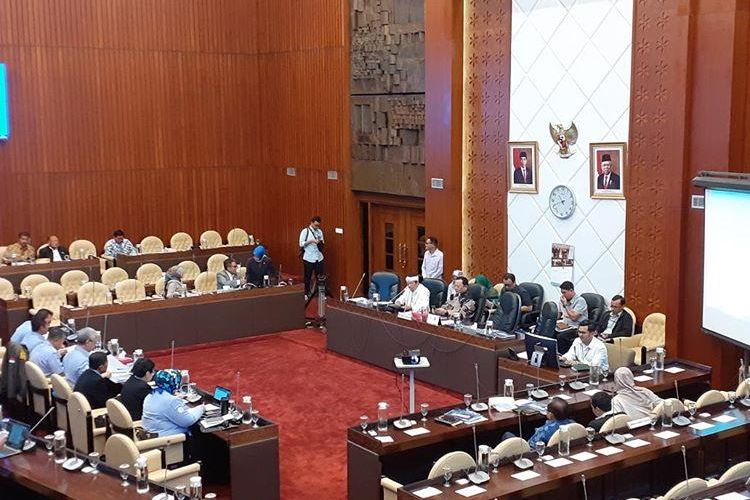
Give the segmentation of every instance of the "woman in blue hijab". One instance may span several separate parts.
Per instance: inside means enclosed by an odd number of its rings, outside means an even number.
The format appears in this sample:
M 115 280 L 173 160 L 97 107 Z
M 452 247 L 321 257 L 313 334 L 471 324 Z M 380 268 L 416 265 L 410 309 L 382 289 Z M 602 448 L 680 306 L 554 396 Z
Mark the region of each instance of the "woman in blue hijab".
M 155 389 L 145 398 L 143 406 L 142 426 L 148 432 L 157 434 L 161 437 L 189 432 L 188 428 L 199 421 L 203 414 L 205 409 L 203 404 L 192 408 L 188 406 L 184 400 L 174 395 L 181 382 L 181 375 L 178 370 L 166 369 L 157 372 L 154 377 Z

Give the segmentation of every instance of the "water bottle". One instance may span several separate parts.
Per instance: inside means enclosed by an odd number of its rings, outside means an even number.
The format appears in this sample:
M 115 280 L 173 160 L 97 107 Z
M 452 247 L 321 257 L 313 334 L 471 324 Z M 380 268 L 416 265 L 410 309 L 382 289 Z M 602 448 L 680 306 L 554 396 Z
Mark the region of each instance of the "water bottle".
M 377 409 L 378 420 L 377 427 L 378 432 L 387 432 L 388 426 L 388 412 L 389 406 L 387 402 L 379 402 Z
M 666 349 L 662 347 L 656 347 L 656 358 L 657 356 L 656 369 L 658 371 L 663 371 L 665 367 Z
M 148 470 L 147 460 L 145 456 L 139 455 L 134 465 L 135 470 L 136 484 L 136 489 L 139 494 L 145 493 L 149 491 Z
M 248 396 L 243 396 L 242 401 L 244 406 L 245 406 L 242 418 L 242 424 L 252 424 L 252 400 L 251 396 L 247 395 Z
M 76 331 L 75 323 L 75 319 L 70 318 L 70 319 L 67 320 L 67 324 L 70 329 L 74 332 Z
M 269 287 L 270 283 L 269 279 L 269 275 L 264 275 L 263 278 L 263 287 Z
M 106 294 L 107 298 L 107 303 L 111 304 L 113 301 L 113 296 L 112 292 L 108 290 Z
M 490 455 L 492 451 L 492 447 L 485 445 L 478 445 L 478 469 L 485 472 L 490 472 Z
M 506 397 L 514 398 L 514 383 L 512 379 L 505 379 L 503 392 L 503 396 Z
M 54 446 L 54 459 L 55 463 L 60 464 L 64 463 L 67 459 L 66 442 L 66 438 L 65 431 L 62 430 L 58 430 L 54 432 L 53 448 Z
M 665 400 L 663 404 L 662 423 L 662 428 L 672 428 L 673 405 L 671 400 Z
M 558 452 L 560 456 L 565 456 L 569 455 L 570 447 L 570 433 L 567 425 L 563 425 L 559 427 L 559 431 Z
M 372 302 L 373 308 L 377 308 L 378 303 L 380 302 L 380 297 L 379 293 L 376 292 L 372 294 Z
M 340 288 L 340 301 L 345 302 L 349 300 L 349 294 L 348 287 L 344 285 L 343 284 Z
M 189 478 L 189 489 L 190 487 L 189 498 L 192 499 L 202 499 L 203 495 L 202 494 L 202 481 L 200 476 L 193 476 Z
M 181 283 L 180 294 L 182 298 L 183 296 L 183 298 L 187 296 L 187 285 L 183 283 L 182 285 Z
M 493 328 L 493 322 L 492 320 L 488 320 L 486 321 L 485 330 L 485 334 L 489 336 L 492 334 Z
M 589 384 L 591 385 L 598 386 L 599 382 L 600 367 L 597 365 L 591 365 L 589 368 Z
M 102 338 L 101 331 L 96 331 L 95 344 L 95 348 L 97 351 L 102 350 Z

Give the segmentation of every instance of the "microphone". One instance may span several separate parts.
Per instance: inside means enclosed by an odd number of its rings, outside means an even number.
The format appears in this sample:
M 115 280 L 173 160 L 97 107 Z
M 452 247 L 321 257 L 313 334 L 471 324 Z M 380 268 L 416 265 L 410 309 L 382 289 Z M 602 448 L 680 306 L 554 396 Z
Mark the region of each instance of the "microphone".
M 480 484 L 489 481 L 490 478 L 488 473 L 484 471 L 479 469 L 479 461 L 477 441 L 476 434 L 476 425 L 472 423 L 473 436 L 475 452 L 475 471 L 469 474 L 468 477 L 471 482 L 475 484 Z
M 171 354 L 170 369 L 174 369 L 174 353 L 175 343 L 174 339 L 172 339 L 171 344 Z
M 474 363 L 475 373 L 476 389 L 476 393 L 477 401 L 471 405 L 471 409 L 478 412 L 487 410 L 489 408 L 487 404 L 479 401 L 480 397 L 479 386 L 478 363 Z
M 521 451 L 518 459 L 513 462 L 516 467 L 523 470 L 528 468 L 533 467 L 533 462 L 528 458 L 523 457 L 523 451 Z M 523 439 L 522 428 L 521 412 L 519 408 L 518 415 L 519 438 Z
M 400 416 L 398 420 L 394 422 L 394 427 L 401 429 L 405 429 L 412 426 L 412 421 L 403 417 L 404 400 L 404 396 L 403 392 L 405 376 L 402 372 L 401 376 L 400 397 L 401 397 L 400 412 Z
M 355 297 L 357 292 L 365 277 L 366 273 L 363 272 L 361 277 L 351 296 L 353 298 Z
M 684 445 L 681 445 L 681 450 L 683 458 L 684 473 L 685 479 L 685 484 L 684 488 L 689 488 L 689 478 L 687 465 L 686 454 L 686 449 Z M 689 495 L 684 498 L 689 498 Z
M 584 496 L 584 500 L 588 500 L 586 478 L 585 474 L 581 474 L 582 484 Z
M 678 415 L 672 419 L 673 424 L 680 426 L 685 426 L 690 424 L 690 420 L 681 413 L 683 412 L 678 412 Z M 675 379 L 674 384 L 676 395 L 676 399 L 680 402 L 678 383 Z
M 57 408 L 53 405 L 34 425 L 27 433 L 27 435 L 32 435 L 33 431 Z M 36 442 L 27 438 L 24 442 L 22 450 L 27 451 L 32 449 L 36 446 Z

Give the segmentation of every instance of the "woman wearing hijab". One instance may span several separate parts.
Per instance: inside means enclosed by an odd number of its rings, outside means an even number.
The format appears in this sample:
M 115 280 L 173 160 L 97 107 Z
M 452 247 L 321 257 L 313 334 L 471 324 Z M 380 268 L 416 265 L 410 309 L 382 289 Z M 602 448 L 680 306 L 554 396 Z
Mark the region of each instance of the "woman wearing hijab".
M 614 379 L 616 390 L 616 395 L 612 398 L 611 407 L 612 413 L 626 413 L 630 419 L 637 419 L 649 416 L 656 405 L 662 400 L 650 390 L 642 387 L 635 386 L 634 376 L 631 370 L 626 367 L 619 367 L 614 374 Z
M 198 422 L 203 415 L 205 408 L 201 405 L 191 408 L 181 399 L 174 395 L 181 382 L 181 375 L 178 370 L 166 369 L 157 372 L 153 379 L 156 386 L 151 394 L 147 395 L 143 404 L 142 426 L 148 432 L 157 434 L 161 436 L 166 436 L 183 433 L 189 433 L 189 427 Z
M 184 272 L 182 267 L 178 265 L 169 268 L 165 275 L 165 298 L 170 298 L 179 297 L 181 294 L 183 284 L 182 283 Z
M 272 261 L 266 253 L 265 247 L 261 245 L 257 245 L 253 251 L 253 256 L 248 260 L 246 268 L 246 282 L 251 283 L 257 287 L 263 287 L 263 276 L 275 277 L 277 276 L 277 272 Z

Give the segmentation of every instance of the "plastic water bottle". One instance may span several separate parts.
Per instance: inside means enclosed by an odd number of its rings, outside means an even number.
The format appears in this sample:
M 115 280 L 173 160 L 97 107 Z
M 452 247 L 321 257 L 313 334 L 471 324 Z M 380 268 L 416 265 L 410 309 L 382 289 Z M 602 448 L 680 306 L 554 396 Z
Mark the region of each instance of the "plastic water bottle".
M 54 431 L 54 438 L 53 442 L 54 450 L 54 459 L 55 463 L 60 464 L 64 463 L 67 459 L 66 440 L 65 431 L 61 430 Z
M 343 284 L 340 288 L 340 301 L 345 302 L 349 301 L 349 294 L 348 287 L 344 285 Z
M 656 347 L 656 371 L 663 371 L 665 367 L 666 349 L 662 347 Z
M 147 460 L 145 456 L 139 455 L 134 465 L 135 470 L 136 474 L 136 490 L 140 495 L 149 491 L 148 470 Z
M 559 431 L 558 452 L 560 456 L 565 456 L 569 455 L 570 447 L 570 433 L 567 425 L 563 425 L 559 427 Z
M 378 432 L 387 432 L 388 426 L 388 412 L 389 406 L 387 402 L 379 402 L 377 409 L 378 420 L 377 427 Z
M 599 382 L 600 367 L 597 365 L 591 365 L 589 368 L 589 383 L 594 386 L 598 386 Z
M 672 421 L 673 409 L 672 400 L 665 400 L 663 404 L 662 423 L 662 428 L 671 428 L 673 423 Z
M 514 398 L 514 384 L 513 379 L 505 379 L 503 391 L 503 396 L 506 397 Z
M 193 476 L 189 478 L 190 499 L 203 499 L 202 490 L 202 481 L 200 476 Z

